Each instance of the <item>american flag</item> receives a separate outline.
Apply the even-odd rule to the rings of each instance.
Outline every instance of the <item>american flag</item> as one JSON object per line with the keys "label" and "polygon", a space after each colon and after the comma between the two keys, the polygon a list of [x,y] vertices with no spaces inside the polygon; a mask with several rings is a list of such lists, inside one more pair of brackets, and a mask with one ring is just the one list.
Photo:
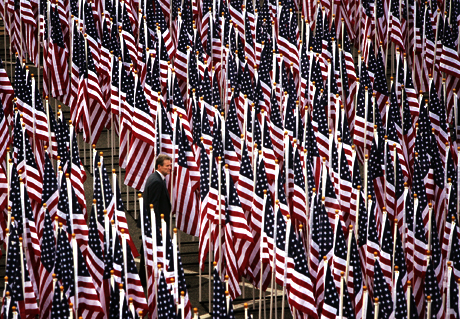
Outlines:
{"label": "american flag", "polygon": [[442,304],[442,297],[441,292],[438,285],[435,272],[434,264],[432,260],[429,261],[427,269],[426,274],[424,281],[425,299],[426,304],[428,304],[427,296],[431,296],[431,314],[430,319],[440,318],[444,317],[444,308]]}
{"label": "american flag", "polygon": [[99,63],[101,55],[100,50],[101,43],[99,33],[97,27],[96,29],[96,24],[95,17],[99,17],[96,15],[94,15],[94,11],[93,2],[89,3],[84,3],[82,8],[80,8],[81,12],[79,16],[83,15],[82,22],[85,27],[83,31],[87,34],[88,48],[90,52],[93,57],[96,70],[99,70]]}
{"label": "american flag", "polygon": [[43,180],[41,175],[38,169],[37,163],[30,144],[28,134],[24,131],[23,145],[24,149],[25,161],[25,167],[23,173],[21,177],[25,180],[25,184],[27,187],[27,192],[35,208],[35,203],[41,203],[41,195],[43,191]]}
{"label": "american flag", "polygon": [[3,145],[0,150],[0,162],[3,162],[2,163],[6,160],[7,150],[7,145],[10,145],[11,141],[11,140],[8,129],[7,117],[5,115],[3,109],[3,107],[0,107],[0,145]]}
{"label": "american flag", "polygon": [[[64,288],[63,292],[66,296],[66,298],[75,297],[75,290],[74,271],[76,271],[74,268],[74,264],[72,248],[68,240],[66,232],[61,228],[59,228],[57,236],[57,246],[56,251],[60,252],[56,255],[55,267],[55,271],[56,277]],[[77,305],[76,303],[73,304]]]}
{"label": "american flag", "polygon": [[[2,165],[0,165],[0,211],[3,213],[8,204],[8,196],[7,198],[9,186],[8,184],[7,177]],[[4,238],[4,230],[6,227],[6,223],[5,218],[2,219],[4,220],[0,219],[0,239],[3,240]]]}
{"label": "american flag", "polygon": [[40,244],[37,233],[33,210],[26,190],[21,191],[21,188],[25,188],[24,181],[20,181],[16,172],[13,168],[11,179],[12,177],[10,195],[11,216],[16,218],[18,236],[23,238],[25,260],[27,261],[27,266],[30,270],[30,281],[36,291],[38,276],[38,264],[40,256]]}
{"label": "american flag", "polygon": [[347,244],[345,240],[345,237],[340,226],[339,219],[337,215],[336,220],[334,239],[333,255],[332,264],[332,273],[336,287],[340,287],[341,277],[342,272],[349,278],[349,282],[344,284],[348,287],[348,283],[353,283],[353,272],[349,270],[348,276],[346,273],[347,259]]}
{"label": "american flag", "polygon": [[[287,282],[289,296],[288,297],[291,305],[294,305],[294,308],[313,318],[318,318],[317,310],[315,307],[316,304],[313,292],[313,285],[308,268],[307,258],[301,241],[297,236],[291,223],[291,228],[286,231],[289,231],[288,253],[287,257],[288,261],[287,274],[288,284]],[[278,213],[278,217],[281,223],[280,215]],[[285,236],[279,238],[286,240]],[[279,245],[278,240],[277,241],[277,245]]]}
{"label": "american flag", "polygon": [[[151,222],[152,218],[150,217],[151,213],[150,210],[145,208],[140,208],[143,209],[143,214],[144,232],[142,237],[143,241],[144,260],[145,262],[146,270],[145,270],[147,278],[146,282],[147,284],[147,300],[149,307],[149,311],[150,317],[154,317],[157,305],[156,302],[156,293],[154,285],[155,272],[154,265],[154,258],[158,256],[158,254],[161,249],[161,243],[157,241],[157,235],[159,232],[159,227],[155,224],[155,231],[153,231],[153,226],[154,226]],[[142,274],[142,270],[140,270],[140,275]]]}
{"label": "american flag", "polygon": [[43,230],[42,241],[40,246],[41,250],[40,277],[40,292],[39,296],[40,302],[39,301],[40,315],[44,318],[49,318],[52,299],[53,279],[51,275],[54,273],[54,264],[56,257],[56,238],[55,240],[53,225],[48,211],[44,208],[44,215]]}
{"label": "american flag", "polygon": [[325,276],[324,285],[325,292],[324,293],[324,302],[321,314],[321,318],[335,319],[339,312],[339,296],[336,289],[331,270],[329,266],[327,266],[327,261],[322,261],[324,267],[326,268],[324,276]]}
{"label": "american flag", "polygon": [[225,289],[221,280],[218,272],[216,266],[213,271],[213,284],[212,317],[214,318],[218,318],[220,319],[227,318],[227,310],[225,294]]}
{"label": "american flag", "polygon": [[76,302],[78,306],[78,314],[84,317],[97,318],[103,318],[104,312],[100,300],[100,295],[97,291],[93,279],[88,270],[86,262],[79,247],[73,247],[73,250],[76,251],[77,257],[77,270],[73,269],[77,272],[77,298]]}
{"label": "american flag", "polygon": [[446,316],[448,318],[458,318],[459,312],[460,314],[458,298],[459,291],[458,287],[456,279],[455,281],[455,276],[451,275],[450,278],[450,290],[448,293],[450,298],[451,299],[447,301]]}
{"label": "american flag", "polygon": [[390,318],[394,316],[393,309],[393,302],[391,297],[391,293],[389,287],[386,282],[378,259],[376,259],[374,266],[373,289],[374,295],[373,293],[374,298],[378,298],[379,308],[379,318]]}
{"label": "american flag", "polygon": [[[18,228],[13,222],[10,227],[9,240],[8,245],[7,264],[5,274],[8,278],[8,286],[7,288],[10,292],[12,300],[16,303],[16,307],[18,308],[19,314],[22,318],[32,318],[39,314],[39,309],[36,302],[36,296],[30,278],[30,272],[24,255],[21,254],[19,239]],[[21,269],[24,269],[24,275],[21,274]]]}
{"label": "american flag", "polygon": [[[90,127],[91,135],[89,138],[89,142],[94,145],[98,140],[102,131],[103,130],[108,118],[108,114],[105,110],[105,103],[101,89],[98,70],[95,65],[95,61],[92,55],[87,53],[86,52],[87,70],[87,91],[88,105],[90,113]],[[87,34],[84,41],[87,43],[89,41]]]}
{"label": "american flag", "polygon": [[4,63],[0,58],[0,88],[1,86],[0,93],[0,100],[2,105],[2,109],[6,118],[7,123],[11,126],[13,114],[13,106],[12,102],[14,97],[14,91],[10,81],[6,72]]}
{"label": "american flag", "polygon": [[49,83],[48,87],[45,86],[45,94],[51,96],[56,97],[65,95],[69,89],[69,77],[68,62],[69,52],[67,47],[64,42],[61,26],[59,19],[58,8],[56,5],[50,7],[51,30],[51,34],[45,54],[46,68],[43,68],[45,72],[44,77]]}
{"label": "american flag", "polygon": [[79,151],[76,135],[76,130],[74,129],[71,135],[72,136],[71,147],[71,159],[70,176],[71,182],[76,194],[79,203],[83,212],[85,220],[87,220],[86,203],[83,184],[86,179],[86,173],[84,168],[80,160]]}
{"label": "american flag", "polygon": [[61,292],[61,287],[57,281],[54,288],[54,293],[51,293],[50,296],[52,299],[51,316],[54,318],[65,318],[65,315],[66,309],[68,313],[67,296]]}
{"label": "american flag", "polygon": [[[275,180],[275,175],[276,165],[275,161],[276,159],[274,151],[271,137],[267,119],[266,115],[262,115],[262,125],[263,129],[262,134],[263,141],[261,141],[262,150],[262,154],[264,158],[267,176],[268,180]],[[257,118],[255,119],[257,126],[258,124]]]}
{"label": "american flag", "polygon": [[[364,64],[363,63],[360,78],[360,83],[357,96],[356,112],[353,139],[353,143],[357,146],[359,151],[358,154],[362,163],[367,149],[370,150],[372,143],[373,123],[368,119],[372,119],[371,105],[372,88],[370,86],[370,82],[368,74]],[[366,108],[366,104],[367,99],[367,110]]]}
{"label": "american flag", "polygon": [[[366,252],[365,263],[365,270],[366,278],[373,278],[375,273],[374,266],[374,253],[380,251],[379,243],[379,239],[377,230],[376,219],[376,206],[377,206],[375,201],[370,201],[372,202],[368,202],[368,212],[367,216],[369,216],[367,222],[368,226],[367,231]],[[372,288],[370,287],[369,291],[372,292]],[[361,230],[361,224],[360,227]]]}
{"label": "american flag", "polygon": [[272,90],[271,97],[270,120],[270,131],[272,138],[272,142],[274,151],[277,158],[279,159],[283,158],[284,154],[284,128],[282,122],[279,105],[276,98],[276,94],[275,90]]}
{"label": "american flag", "polygon": [[[176,214],[176,222],[178,228],[188,234],[195,236],[199,236],[199,214],[197,210],[197,201],[196,194],[193,187],[192,179],[188,157],[192,152],[183,126],[180,133],[178,150],[179,148],[177,161],[178,165],[176,173],[174,200],[174,211]],[[179,134],[178,130],[176,134]]]}
{"label": "american flag", "polygon": [[200,213],[199,256],[199,260],[200,266],[203,270],[205,266],[205,262],[209,249],[209,230],[211,220],[208,213],[208,203],[209,199],[208,195],[210,191],[210,163],[209,158],[206,152],[205,146],[201,143],[200,152]]}
{"label": "american flag", "polygon": [[[252,212],[252,204],[254,188],[254,182],[253,169],[246,145],[246,142],[243,142],[242,148],[241,161],[237,190],[238,195],[239,195],[242,207],[245,212]],[[251,226],[252,229],[255,226]]]}
{"label": "american flag", "polygon": [[[423,299],[419,288],[422,284],[421,279],[425,275],[427,264],[426,253],[428,249],[428,243],[426,235],[426,230],[424,216],[428,216],[427,212],[428,208],[423,182],[420,176],[424,164],[416,160],[414,171],[414,175],[412,191],[412,196],[417,195],[413,202],[417,200],[418,204],[416,208],[414,203],[414,215],[411,217],[415,219],[411,223],[413,226],[413,234],[414,249],[413,256],[414,278],[414,283],[415,301],[416,301],[419,314],[424,314],[423,305]],[[406,209],[406,216],[408,215]]]}
{"label": "american flag", "polygon": [[373,90],[375,93],[375,103],[376,109],[380,110],[380,117],[385,121],[386,113],[386,103],[389,99],[388,85],[386,81],[384,61],[383,60],[382,51],[378,50],[377,57],[374,57],[373,52],[370,52],[369,57],[369,72],[372,72],[374,76],[374,80],[372,86]]}
{"label": "american flag", "polygon": [[109,309],[108,316],[110,319],[114,319],[119,318],[120,311],[119,307],[120,301],[120,295],[118,287],[114,282],[114,285],[110,284],[110,292]]}
{"label": "american flag", "polygon": [[[185,274],[180,252],[178,250],[177,252],[177,259],[174,263],[174,266],[177,267],[178,279],[178,290],[179,288],[178,294],[180,294],[184,291],[184,304],[182,304],[184,313],[184,318],[187,319],[191,319],[192,317],[192,309],[190,300],[185,279]],[[171,262],[170,265],[172,264]]]}
{"label": "american flag", "polygon": [[[123,248],[123,253],[122,251],[121,238],[120,240],[121,234],[113,234],[115,237],[115,241],[113,255],[113,268],[115,272],[115,283],[127,285],[126,292],[128,299],[133,297],[134,305],[137,312],[141,310],[147,313],[148,307],[136,265],[129,245]],[[123,254],[126,254],[127,265],[124,265]],[[126,268],[127,274],[125,271]]]}
{"label": "american flag", "polygon": [[354,307],[355,315],[358,319],[363,317],[363,275],[360,257],[359,250],[354,232],[350,235],[352,236],[351,241],[350,252],[349,277],[350,275],[350,270],[352,273],[352,283],[350,283],[350,276],[348,283],[348,291],[353,302]]}
{"label": "american flag", "polygon": [[130,142],[130,147],[128,155],[125,178],[125,184],[142,191],[146,180],[153,171],[155,152],[155,138],[156,140],[155,126],[152,118],[150,114],[150,110],[140,82],[138,79],[136,89],[135,101],[133,109],[132,134]]}
{"label": "american flag", "polygon": [[[88,234],[89,232],[85,217],[84,218],[83,212],[77,199],[75,189],[69,184],[70,194],[71,198],[68,199],[71,201],[71,207],[69,205],[69,209],[71,208],[71,214],[69,213],[67,222],[71,221],[70,222],[71,227],[72,231],[75,235],[76,240],[82,252],[86,253],[86,249],[88,244]],[[69,236],[69,240],[72,233],[68,232]],[[70,203],[65,203],[68,205]]]}
{"label": "american flag", "polygon": [[91,213],[89,218],[88,229],[88,246],[86,251],[85,251],[87,263],[89,265],[88,269],[99,293],[101,293],[103,283],[104,265],[104,260],[102,259],[104,255],[102,245],[106,246],[108,244],[104,241],[101,241],[99,231],[98,233],[97,219],[95,205],[92,205]]}
{"label": "american flag", "polygon": [[163,319],[176,318],[176,313],[173,295],[170,293],[170,289],[167,284],[163,271],[161,271],[159,280],[158,285],[158,318]]}
{"label": "american flag", "polygon": [[[79,34],[79,29],[76,21],[75,20],[72,26],[74,35],[72,41],[71,69],[70,70],[70,90],[68,91],[63,99],[63,102],[70,107],[73,121],[75,123],[79,123],[73,119],[77,118],[76,117],[75,112],[77,108],[78,90],[80,71],[81,61],[83,57],[82,50],[79,48],[83,48],[81,44],[82,38]],[[46,82],[43,83],[46,85]]]}
{"label": "american flag", "polygon": [[119,111],[120,113],[120,130],[119,136],[120,140],[120,155],[119,153],[120,165],[121,167],[126,168],[128,156],[129,148],[129,135],[132,128],[132,120],[133,110],[135,99],[135,81],[133,73],[130,67],[127,71],[127,67],[122,66],[120,72],[121,72],[120,93],[119,91],[120,101],[121,107]]}
{"label": "american flag", "polygon": [[[226,216],[226,223],[225,227],[226,231],[226,240],[231,240],[232,245],[231,250],[227,243],[226,245],[227,253],[234,253],[234,259],[233,270],[237,272],[232,275],[236,278],[236,285],[230,291],[233,300],[240,292],[238,281],[240,276],[246,268],[249,261],[248,254],[251,250],[253,246],[253,235],[248,225],[247,218],[241,206],[239,197],[232,179],[226,182],[229,183],[229,194],[227,195]],[[229,264],[229,258],[227,258],[227,264]]]}
{"label": "american flag", "polygon": [[394,241],[393,239],[394,227],[390,226],[394,223],[390,223],[390,216],[388,216],[388,213],[384,212],[383,214],[382,229],[381,233],[382,233],[380,244],[380,260],[379,260],[382,272],[385,279],[389,287],[391,287],[392,279],[392,259],[394,254],[393,245]]}
{"label": "american flag", "polygon": [[[41,202],[47,204],[47,210],[49,213],[52,220],[53,220],[57,213],[57,209],[59,198],[59,192],[58,185],[55,172],[54,170],[48,153],[45,153],[45,162],[43,180],[43,189],[42,198]],[[40,239],[42,239],[43,225],[45,217],[44,214],[44,210],[40,210],[37,216],[37,227],[39,231],[38,235]]]}
{"label": "american flag", "polygon": [[390,9],[390,30],[388,31],[390,34],[389,36],[390,40],[402,50],[405,51],[405,36],[403,35],[402,22],[402,17],[400,16],[398,3],[394,2],[391,2]]}
{"label": "american flag", "polygon": [[406,294],[403,288],[403,281],[404,279],[399,272],[395,272],[395,283],[393,289],[394,311],[394,317],[398,319],[401,318],[407,318],[407,305]]}

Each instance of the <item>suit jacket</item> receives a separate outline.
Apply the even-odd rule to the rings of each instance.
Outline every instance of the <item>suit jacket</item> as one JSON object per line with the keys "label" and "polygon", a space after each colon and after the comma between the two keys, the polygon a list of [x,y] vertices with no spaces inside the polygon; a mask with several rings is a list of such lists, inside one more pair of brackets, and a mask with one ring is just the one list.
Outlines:
{"label": "suit jacket", "polygon": [[145,206],[145,212],[150,212],[150,204],[154,204],[154,211],[156,220],[156,224],[161,227],[160,223],[161,219],[160,215],[164,213],[164,219],[168,227],[169,232],[169,227],[171,206],[169,194],[165,182],[158,172],[154,172],[147,179],[143,195]]}

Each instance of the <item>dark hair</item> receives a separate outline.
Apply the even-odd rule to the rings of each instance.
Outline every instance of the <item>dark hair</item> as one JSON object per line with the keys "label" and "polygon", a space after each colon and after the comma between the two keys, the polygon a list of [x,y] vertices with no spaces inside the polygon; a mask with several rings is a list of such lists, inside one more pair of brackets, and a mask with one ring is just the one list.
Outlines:
{"label": "dark hair", "polygon": [[165,160],[173,161],[171,160],[173,159],[169,156],[165,154],[160,154],[157,158],[156,160],[155,169],[158,169],[159,166],[163,166]]}

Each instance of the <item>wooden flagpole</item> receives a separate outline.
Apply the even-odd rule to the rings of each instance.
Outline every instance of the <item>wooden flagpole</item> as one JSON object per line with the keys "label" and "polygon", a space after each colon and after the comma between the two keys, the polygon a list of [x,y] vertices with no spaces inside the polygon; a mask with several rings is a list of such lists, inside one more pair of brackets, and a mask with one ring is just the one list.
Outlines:
{"label": "wooden flagpole", "polygon": [[218,233],[219,245],[218,252],[219,250],[218,269],[219,275],[223,274],[222,273],[222,233],[221,235],[222,229],[222,207],[221,203],[222,197],[222,193],[221,189],[222,183],[222,163],[220,155],[217,159],[218,171],[218,214],[219,218]]}
{"label": "wooden flagpole", "polygon": [[[260,236],[260,271],[259,292],[259,318],[261,319],[262,317],[262,303],[263,283],[263,247],[264,233],[262,228]],[[261,227],[263,228],[265,223],[265,216],[264,216],[267,203],[267,190],[263,190],[264,194],[263,208],[262,217]]]}
{"label": "wooden flagpole", "polygon": [[[72,242],[73,259],[74,269],[73,268],[74,276],[74,285],[75,293],[74,297],[75,302],[74,307],[75,305],[75,313],[78,314],[78,305],[79,307],[78,297],[79,296],[78,289],[78,247],[77,245],[75,233],[73,233],[71,242]],[[74,229],[72,226],[72,230]],[[62,232],[62,227],[61,230]],[[62,294],[62,289],[61,292]]]}

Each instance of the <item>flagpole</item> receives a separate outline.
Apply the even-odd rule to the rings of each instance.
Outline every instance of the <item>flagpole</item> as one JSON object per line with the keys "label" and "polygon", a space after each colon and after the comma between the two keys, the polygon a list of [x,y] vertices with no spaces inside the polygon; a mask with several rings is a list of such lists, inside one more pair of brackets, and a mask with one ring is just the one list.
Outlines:
{"label": "flagpole", "polygon": [[[23,241],[24,238],[23,237],[19,237],[19,241],[20,259],[20,265],[21,275],[22,291],[24,298],[25,296],[25,277],[24,260]],[[24,230],[26,227],[26,226],[24,223],[23,226]]]}
{"label": "flagpole", "polygon": [[[114,115],[112,107],[109,114],[110,116],[110,140],[111,160],[111,168],[113,171],[114,167],[114,153],[115,149],[114,142],[114,136],[115,132],[114,127],[114,123],[113,119]],[[113,51],[110,51],[110,62],[109,62],[111,66],[113,65]],[[112,79],[113,72],[113,68],[111,67],[109,77],[110,75],[110,79]]]}
{"label": "flagpole", "polygon": [[458,131],[458,127],[459,123],[458,118],[458,108],[457,110],[458,96],[456,90],[457,89],[453,89],[454,99],[454,129],[456,133],[456,135],[457,137],[459,133]]}
{"label": "flagpole", "polygon": [[[6,308],[8,309],[10,308],[11,300],[10,292],[9,291],[6,291],[8,285],[8,277],[5,277],[4,284],[5,290],[6,292],[4,294],[6,297]],[[2,303],[2,307],[4,307],[5,306],[3,300]],[[13,310],[15,310],[14,308]]]}
{"label": "flagpole", "polygon": [[[173,209],[174,209],[173,205],[174,201],[173,196],[174,198],[174,166],[175,162],[176,146],[176,139],[177,133],[175,129],[173,129],[172,154],[171,162],[172,166],[172,169],[170,175],[170,196],[171,210],[169,218],[169,228],[168,230],[171,235],[173,227],[172,222]],[[179,124],[181,124],[180,121],[181,116],[180,114],[178,118],[177,110],[175,107],[173,110],[172,118],[173,122],[179,121]]]}
{"label": "flagpole", "polygon": [[[5,252],[6,256],[8,256],[9,242],[9,237],[10,235],[9,228],[6,228],[5,231]],[[7,277],[5,277],[5,284],[4,286],[6,291],[7,285]],[[8,263],[8,258],[5,258],[5,270]],[[8,214],[11,215],[11,206],[9,206],[8,209]],[[11,217],[11,220],[14,221],[14,217]]]}
{"label": "flagpole", "polygon": [[[212,263],[212,255],[213,257],[212,250],[213,252],[212,245],[212,241],[211,237],[212,231],[211,232],[212,225],[211,221],[208,217],[208,233],[209,245],[208,254],[209,252],[208,261],[208,267],[209,285],[208,296],[212,296],[211,295],[212,285],[211,281],[212,275],[211,265]],[[211,187],[211,180],[213,159],[213,149],[211,145],[209,148],[210,152],[209,163],[210,170],[209,179],[209,187]],[[211,310],[211,298],[209,297],[209,308],[207,309]]]}
{"label": "flagpole", "polygon": [[222,273],[222,238],[221,234],[222,220],[222,211],[221,204],[222,194],[221,190],[222,182],[222,163],[220,155],[217,159],[218,171],[218,203],[219,225],[218,234],[219,242],[219,246],[218,267],[219,277]]}
{"label": "flagpole", "polygon": [[[284,264],[284,274],[283,283],[282,302],[281,311],[282,311],[281,315],[281,319],[285,317],[285,298],[286,290],[287,270],[287,261],[285,257]],[[286,237],[285,246],[285,256],[288,256],[289,249],[290,235],[291,224],[290,215],[286,215],[286,234],[285,239]]]}
{"label": "flagpole", "polygon": [[[152,250],[153,264],[152,268],[153,284],[154,286],[153,291],[157,291],[157,287],[158,283],[157,284],[158,274],[158,269],[157,264],[159,266],[157,253],[158,251],[157,246],[158,248],[157,238],[156,233],[157,235],[157,228],[155,215],[154,210],[154,205],[150,203],[150,214],[151,226],[152,234],[151,232],[152,240]],[[147,270],[148,260],[149,259],[145,258],[146,271],[147,281],[148,283],[148,274]],[[158,303],[158,295],[159,294],[155,293],[155,299],[157,305]],[[144,249],[145,257],[149,256]],[[156,307],[154,315],[158,311]]]}
{"label": "flagpole", "polygon": [[286,197],[289,198],[289,157],[290,159],[289,152],[289,138],[288,133],[286,130],[284,133],[284,150],[285,172],[285,189]]}
{"label": "flagpole", "polygon": [[[76,237],[75,233],[72,233],[72,238],[71,243],[72,241],[73,258],[73,262],[74,270],[73,268],[74,276],[74,280],[75,298],[74,296],[75,304],[75,312],[78,316],[78,308],[79,304],[78,299],[79,292],[78,291],[78,277],[79,279],[78,272],[78,267],[79,269],[78,262],[78,255]],[[72,226],[72,231],[74,230]],[[62,232],[62,227],[61,230]]]}
{"label": "flagpole", "polygon": [[261,319],[262,317],[262,300],[263,280],[263,246],[264,234],[263,229],[265,222],[265,210],[267,203],[267,190],[263,190],[264,194],[263,208],[262,217],[260,239],[260,271],[259,292],[259,318]]}
{"label": "flagpole", "polygon": [[[120,161],[121,150],[120,150],[122,143],[122,133],[121,135],[123,123],[121,120],[122,114],[122,109],[121,102],[122,104],[121,89],[121,80],[122,68],[123,66],[121,57],[118,57],[118,71],[119,69],[118,76],[118,125],[119,135],[118,133],[119,141],[118,145],[119,151],[119,158],[118,173],[120,193],[122,185],[121,180],[121,167],[124,165]],[[120,41],[121,44],[122,37],[121,28],[119,31]],[[118,4],[116,7],[118,13]]]}
{"label": "flagpole", "polygon": [[[368,154],[365,154],[364,169],[364,192],[365,204],[367,210],[368,208],[368,204],[366,200],[368,197],[368,162],[369,158]],[[358,210],[359,212],[359,208],[357,208]]]}
{"label": "flagpole", "polygon": [[178,283],[179,283],[178,276],[178,264],[177,239],[177,228],[174,228],[173,231],[172,242],[173,250],[174,266],[175,264],[174,271],[174,297],[176,302],[180,302],[179,295],[180,295]]}
{"label": "flagpole", "polygon": [[428,248],[427,248],[430,252],[432,249],[431,250],[432,239],[432,230],[433,232],[432,225],[432,217],[433,219],[432,212],[433,208],[432,207],[432,202],[428,203],[429,208],[428,225]]}
{"label": "flagpole", "polygon": [[128,261],[126,241],[125,231],[123,228],[119,231],[121,232],[122,246],[123,261],[124,265],[125,281],[125,285],[126,293],[128,290],[128,277],[127,259]]}
{"label": "flagpole", "polygon": [[451,261],[448,261],[447,264],[448,268],[447,273],[447,286],[445,302],[446,303],[445,312],[448,316],[449,315],[449,311],[451,308],[451,291],[450,293],[451,285],[452,269],[452,265]]}
{"label": "flagpole", "polygon": [[[139,203],[140,219],[141,230],[144,259],[144,264],[146,279],[146,283],[148,283],[149,279],[148,269],[147,264],[148,266],[148,257],[145,234],[144,223],[144,200],[141,193],[139,193],[138,196]],[[154,239],[152,235],[152,255],[155,255],[156,243],[155,245],[156,240],[156,236]],[[152,281],[155,282],[156,280],[155,276]],[[153,229],[151,226],[152,232],[153,235]],[[155,265],[155,262],[152,264]],[[108,225],[107,222],[106,225]],[[152,221],[151,224],[152,226]],[[107,233],[107,228],[106,231]],[[147,234],[150,235],[152,234]],[[152,276],[154,275],[153,273]],[[155,296],[157,295],[156,293]]]}
{"label": "flagpole", "polygon": [[[7,174],[6,178],[7,182],[7,203],[11,202],[10,201],[11,183],[11,175],[13,163],[13,159],[10,158],[10,149],[11,148],[7,147],[7,166],[6,164]],[[8,212],[7,228],[10,228],[11,220],[11,206],[8,206],[9,209]]]}
{"label": "flagpole", "polygon": [[[22,235],[23,238],[27,238],[27,233],[26,228],[27,222],[26,224],[25,208],[24,199],[25,201],[24,194],[25,191],[24,186],[24,180],[21,178],[19,178],[20,186],[21,203],[22,215],[23,232]],[[27,244],[24,248],[25,253],[27,254]]]}
{"label": "flagpole", "polygon": [[[394,220],[393,243],[393,247],[392,266],[392,279],[394,274],[396,269],[397,269],[394,262],[395,261],[396,249],[396,241],[398,229],[398,220],[396,217]],[[396,288],[397,279],[394,282],[394,288]]]}
{"label": "flagpole", "polygon": [[[454,232],[455,231],[451,231],[451,233],[449,235],[449,241],[448,245],[447,254],[446,260],[449,260],[450,258],[452,243]],[[451,229],[455,229],[456,224],[455,220],[455,216],[452,216],[452,224]]]}
{"label": "flagpole", "polygon": [[[48,96],[46,96],[45,99],[45,108],[48,124],[47,126],[48,132],[49,151],[50,159],[52,159],[53,151],[52,143],[51,130],[51,124],[49,108]],[[39,80],[38,83],[40,82]],[[52,161],[51,162],[52,164]]]}
{"label": "flagpole", "polygon": [[271,264],[272,264],[271,269],[272,267],[271,285],[270,298],[270,309],[269,318],[272,319],[273,317],[273,290],[277,288],[273,286],[276,284],[276,277],[275,273],[276,265],[276,251],[277,229],[277,220],[278,222],[277,214],[279,211],[279,201],[280,200],[276,199],[275,204],[275,208],[274,229],[273,236],[274,241],[273,250],[273,258]]}
{"label": "flagpole", "polygon": [[[129,299],[129,303],[128,308],[132,315],[132,318],[135,318],[136,317],[136,313],[134,308],[133,299],[131,296]],[[140,318],[142,318],[141,316]]]}
{"label": "flagpole", "polygon": [[123,303],[125,296],[123,288],[123,284],[121,283],[118,285],[119,289],[119,318],[123,318]]}
{"label": "flagpole", "polygon": [[[460,187],[457,187],[457,220],[460,220]],[[457,149],[457,168],[459,167],[460,163],[460,146],[458,146]],[[460,181],[460,169],[458,169],[457,172],[457,181]]]}
{"label": "flagpole", "polygon": [[[31,105],[33,112],[33,135],[32,146],[35,150],[36,140],[36,124],[35,107],[36,109],[35,102],[35,94],[36,96],[35,87],[35,81],[34,74],[31,73]],[[50,126],[48,122],[48,127]]]}
{"label": "flagpole", "polygon": [[[73,209],[72,190],[72,186],[70,181],[70,177],[69,173],[66,173],[65,176],[66,176],[67,190],[68,202],[69,208],[69,212],[70,226],[73,232],[74,229],[73,222]],[[95,200],[94,198],[93,202],[93,204]]]}
{"label": "flagpole", "polygon": [[[370,195],[369,194],[367,200],[368,204],[366,209],[367,215],[367,219],[369,222],[372,206],[372,196]],[[366,267],[365,271],[365,275],[363,279],[363,280],[365,283],[369,283],[368,280],[368,272]],[[368,265],[369,263],[367,253],[365,255],[365,264]],[[368,223],[366,231],[366,233],[368,233],[369,225],[369,223]]]}
{"label": "flagpole", "polygon": [[[4,62],[5,72],[7,69],[7,65],[6,65],[8,57],[8,51],[11,51],[11,47],[10,45],[10,50],[7,50],[7,22],[6,22],[8,17],[7,16],[7,6],[8,2],[6,1],[5,0],[4,5],[3,19],[4,25],[4,32],[3,37],[4,43],[5,57]],[[39,6],[38,6],[39,8],[41,7]],[[11,24],[10,25],[11,27]],[[5,286],[6,288],[6,285]]]}
{"label": "flagpole", "polygon": [[326,166],[326,157],[323,157],[322,160],[322,166],[321,177],[322,181],[321,186],[321,190],[322,194],[321,195],[321,199],[324,200],[325,198],[326,192],[327,174],[328,174]]}

